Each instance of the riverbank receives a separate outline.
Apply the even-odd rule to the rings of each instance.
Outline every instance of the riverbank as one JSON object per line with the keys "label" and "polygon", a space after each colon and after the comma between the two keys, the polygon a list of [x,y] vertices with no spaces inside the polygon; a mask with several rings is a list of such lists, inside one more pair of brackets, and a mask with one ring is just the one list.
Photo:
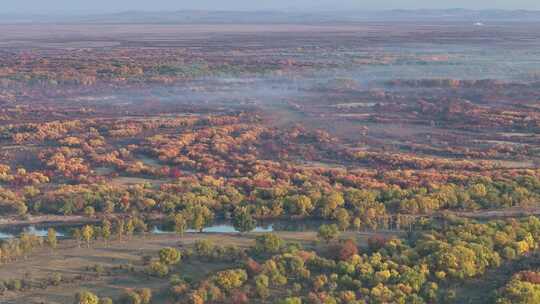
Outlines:
{"label": "riverbank", "polygon": [[101,219],[97,217],[93,218],[77,215],[35,215],[30,215],[23,218],[0,218],[0,228],[8,226],[23,226],[27,225],[50,224],[59,224],[96,223],[100,221]]}
{"label": "riverbank", "polygon": [[[110,215],[98,214],[93,217],[89,217],[81,215],[28,215],[23,218],[12,217],[0,218],[0,228],[4,228],[10,226],[41,225],[82,224],[97,223],[106,218],[112,219],[130,216],[127,214],[116,214]],[[430,214],[416,215],[411,215],[415,217],[433,217],[438,218],[444,215],[452,215],[462,217],[477,219],[487,219],[513,217],[522,217],[534,215],[540,216],[540,207],[528,208],[512,207],[511,208],[484,210],[472,211],[460,211],[438,212]],[[166,218],[166,214],[153,213],[144,215],[146,220],[153,221],[158,221]],[[281,219],[273,219],[261,220],[261,222],[285,221],[289,219]],[[315,219],[304,219],[304,221],[318,221]]]}

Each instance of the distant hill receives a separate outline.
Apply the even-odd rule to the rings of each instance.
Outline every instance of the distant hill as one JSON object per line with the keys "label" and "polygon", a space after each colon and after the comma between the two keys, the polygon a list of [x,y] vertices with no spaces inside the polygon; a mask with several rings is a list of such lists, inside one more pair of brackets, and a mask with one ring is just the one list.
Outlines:
{"label": "distant hill", "polygon": [[67,23],[75,22],[92,23],[143,23],[186,24],[209,23],[305,23],[338,22],[387,21],[452,21],[475,22],[540,22],[540,11],[514,10],[482,10],[449,9],[445,10],[398,10],[376,11],[346,11],[318,12],[284,11],[262,11],[246,12],[224,11],[190,11],[156,12],[129,11],[117,13],[104,14],[50,15],[10,15],[0,14],[0,23],[58,22]]}

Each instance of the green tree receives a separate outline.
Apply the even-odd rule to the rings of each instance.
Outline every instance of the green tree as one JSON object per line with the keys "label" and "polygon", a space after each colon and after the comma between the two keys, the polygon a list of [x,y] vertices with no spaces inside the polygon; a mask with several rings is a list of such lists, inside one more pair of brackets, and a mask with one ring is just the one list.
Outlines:
{"label": "green tree", "polygon": [[174,224],[175,232],[181,237],[179,238],[183,238],[185,232],[187,228],[188,223],[186,217],[181,213],[177,213],[174,217]]}
{"label": "green tree", "polygon": [[141,234],[144,236],[148,230],[148,227],[144,220],[138,217],[134,217],[133,220],[134,229],[136,233]]}
{"label": "green tree", "polygon": [[148,274],[160,277],[165,277],[169,272],[169,268],[164,264],[158,261],[154,261],[149,265],[147,270]]}
{"label": "green tree", "polygon": [[99,304],[113,304],[113,302],[111,298],[105,297],[106,298],[101,298],[99,302]]}
{"label": "green tree", "polygon": [[339,229],[337,225],[336,224],[332,224],[328,225],[324,224],[319,227],[318,234],[318,238],[322,239],[328,243],[332,240],[336,239],[339,235]]}
{"label": "green tree", "polygon": [[118,240],[121,241],[122,241],[122,237],[124,236],[125,232],[125,221],[122,219],[118,219],[116,222],[115,228],[116,228],[115,234]]}
{"label": "green tree", "polygon": [[91,206],[86,206],[84,210],[84,214],[88,217],[94,217],[95,213],[95,209]]}
{"label": "green tree", "polygon": [[180,262],[181,258],[181,254],[177,249],[169,247],[165,247],[167,248],[162,248],[159,252],[159,254],[160,262],[166,265],[172,265],[177,264]]}
{"label": "green tree", "polygon": [[212,211],[206,206],[201,205],[197,205],[189,209],[189,213],[190,225],[192,228],[202,232],[204,228],[208,225],[213,221],[214,215]]}
{"label": "green tree", "polygon": [[48,245],[51,249],[56,249],[57,247],[58,240],[57,239],[57,234],[54,228],[49,228],[47,234],[47,241],[46,241]]}
{"label": "green tree", "polygon": [[75,296],[75,299],[74,304],[99,304],[99,298],[94,294],[88,291],[80,291],[82,292],[78,292]]}
{"label": "green tree", "polygon": [[268,233],[257,236],[255,240],[255,248],[254,248],[257,253],[269,253],[271,254],[280,252],[280,251],[283,246],[283,240],[273,233]]}
{"label": "green tree", "polygon": [[233,270],[229,270],[218,272],[215,277],[216,284],[222,288],[227,291],[231,291],[233,289],[241,287],[247,280],[247,274],[245,270],[241,269],[237,269]]}
{"label": "green tree", "polygon": [[204,257],[210,257],[215,250],[215,246],[211,240],[199,240],[195,242],[194,247],[195,251],[199,256]]}
{"label": "green tree", "polygon": [[49,276],[49,281],[51,285],[55,286],[59,286],[63,279],[61,274],[59,273],[54,273]]}
{"label": "green tree", "polygon": [[126,304],[142,304],[142,300],[140,294],[132,290],[127,290],[122,298],[122,302]]}
{"label": "green tree", "polygon": [[256,275],[255,280],[256,292],[259,297],[265,299],[263,298],[267,298],[270,294],[269,289],[269,277],[263,274],[261,274],[257,276]]}
{"label": "green tree", "polygon": [[105,219],[102,224],[102,228],[101,230],[103,239],[104,239],[106,245],[109,240],[111,236],[112,232],[112,226],[109,220]]}
{"label": "green tree", "polygon": [[77,241],[77,245],[80,249],[81,245],[81,242],[83,238],[81,229],[74,228],[72,231],[73,238]]}
{"label": "green tree", "polygon": [[347,210],[343,208],[339,208],[335,210],[334,215],[334,216],[338,222],[338,226],[340,230],[344,231],[348,229],[350,225],[350,218],[349,214]]}
{"label": "green tree", "polygon": [[360,230],[362,227],[362,222],[360,218],[356,217],[355,217],[352,224],[356,231],[360,231]]}
{"label": "green tree", "polygon": [[343,205],[344,205],[344,200],[343,196],[340,192],[334,191],[324,196],[322,200],[320,201],[321,207],[322,216],[326,218],[328,218],[331,214],[333,210],[335,210]]}
{"label": "green tree", "polygon": [[138,289],[137,292],[139,295],[141,300],[141,304],[149,304],[151,301],[152,297],[152,293],[150,289],[148,288],[141,288],[143,289]]}
{"label": "green tree", "polygon": [[133,236],[135,229],[135,224],[133,218],[129,218],[125,223],[125,225],[124,229],[125,233],[129,240]]}
{"label": "green tree", "polygon": [[241,207],[243,208],[238,208],[233,219],[233,225],[236,230],[242,233],[249,232],[255,229],[256,227],[256,222],[251,215],[249,211],[246,207]]}
{"label": "green tree", "polygon": [[[288,297],[288,298],[281,300],[276,303],[280,304],[302,304],[302,299],[298,297]],[[325,303],[327,303],[326,301]]]}
{"label": "green tree", "polygon": [[304,195],[295,195],[286,199],[286,206],[289,212],[294,215],[305,216],[307,216],[313,209],[313,205],[311,200],[308,196]]}

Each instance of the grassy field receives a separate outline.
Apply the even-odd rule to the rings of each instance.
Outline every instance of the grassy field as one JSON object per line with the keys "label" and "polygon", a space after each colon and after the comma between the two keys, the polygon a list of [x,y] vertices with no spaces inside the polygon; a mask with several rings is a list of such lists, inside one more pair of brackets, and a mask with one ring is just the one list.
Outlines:
{"label": "grassy field", "polygon": [[[166,303],[164,292],[168,281],[155,278],[149,280],[147,276],[139,272],[115,271],[98,276],[94,271],[88,271],[86,267],[91,267],[97,264],[102,265],[106,270],[130,264],[138,270],[142,270],[142,257],[146,255],[156,256],[158,250],[164,247],[183,247],[191,245],[197,240],[206,239],[220,245],[234,245],[246,248],[253,245],[257,233],[237,234],[188,233],[181,239],[173,234],[137,236],[129,240],[111,242],[107,245],[101,241],[96,242],[89,249],[83,245],[79,248],[74,240],[65,240],[60,242],[59,248],[54,251],[44,247],[31,254],[28,258],[0,266],[0,279],[5,280],[26,278],[35,281],[48,278],[54,273],[59,273],[65,278],[80,278],[64,282],[59,286],[42,289],[36,286],[29,291],[13,292],[9,291],[0,296],[0,303],[13,304],[36,304],[40,303],[55,304],[63,304],[72,303],[74,295],[78,290],[85,289],[92,291],[101,296],[107,296],[114,299],[119,297],[125,288],[132,288],[147,287],[152,289],[156,297],[157,303]],[[179,265],[179,272],[188,274],[193,280],[197,281],[207,276],[211,272],[230,267],[231,263],[207,262],[191,259]],[[316,232],[276,232],[280,237],[287,241],[300,242],[305,248],[314,248],[317,244]],[[370,233],[362,233],[349,232],[342,234],[342,238],[355,238],[360,245],[365,245]]]}

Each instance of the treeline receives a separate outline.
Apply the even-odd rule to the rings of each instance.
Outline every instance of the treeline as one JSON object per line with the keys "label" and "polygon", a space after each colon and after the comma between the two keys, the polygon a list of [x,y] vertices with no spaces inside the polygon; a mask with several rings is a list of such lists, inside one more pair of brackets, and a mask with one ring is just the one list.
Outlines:
{"label": "treeline", "polygon": [[[42,237],[36,236],[31,234],[23,233],[18,238],[0,241],[0,264],[8,264],[22,258],[25,259],[36,249],[42,247],[46,242]],[[55,242],[53,246],[56,246]]]}
{"label": "treeline", "polygon": [[300,180],[296,183],[265,188],[239,184],[235,182],[206,176],[199,179],[194,177],[182,178],[175,182],[164,184],[158,189],[145,185],[134,186],[126,188],[103,184],[85,185],[65,185],[43,194],[28,188],[22,197],[8,190],[0,193],[0,208],[4,213],[23,214],[27,212],[64,215],[81,214],[92,217],[97,214],[110,215],[118,213],[165,214],[172,217],[181,216],[190,228],[200,230],[210,223],[214,217],[223,217],[242,222],[239,226],[252,223],[254,219],[285,218],[291,217],[335,220],[341,229],[408,229],[415,216],[428,215],[447,210],[468,211],[498,208],[535,206],[540,197],[540,180],[535,176],[518,176],[513,181],[504,180],[476,179],[465,185],[450,184],[439,186],[404,189],[396,186],[391,186],[380,189],[360,189],[349,187],[320,188],[306,180]]}

